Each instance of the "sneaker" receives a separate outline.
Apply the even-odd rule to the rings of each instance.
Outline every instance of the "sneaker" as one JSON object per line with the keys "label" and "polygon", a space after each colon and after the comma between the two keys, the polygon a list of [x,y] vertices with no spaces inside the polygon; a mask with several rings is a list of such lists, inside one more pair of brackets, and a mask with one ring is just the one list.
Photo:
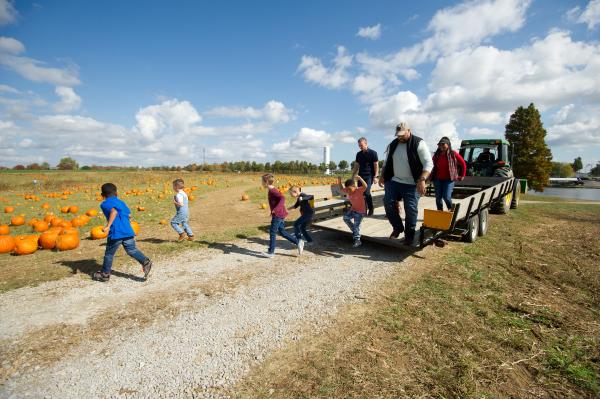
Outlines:
{"label": "sneaker", "polygon": [[275,254],[274,253],[270,253],[266,252],[267,253],[261,253],[261,256],[265,258],[269,258],[271,259],[275,257]]}
{"label": "sneaker", "polygon": [[144,278],[147,279],[150,272],[153,264],[151,260],[149,259],[147,259],[142,266],[143,266]]}
{"label": "sneaker", "polygon": [[304,240],[299,240],[297,245],[298,249],[298,254],[301,255],[302,255],[304,248],[305,243]]}
{"label": "sneaker", "polygon": [[108,282],[110,277],[110,274],[104,273],[100,271],[96,271],[98,272],[93,273],[92,278],[93,280],[103,282]]}
{"label": "sneaker", "polygon": [[194,236],[192,235],[188,236],[187,235],[187,240],[190,241],[194,241]]}
{"label": "sneaker", "polygon": [[352,248],[356,248],[361,246],[362,244],[361,240],[359,239],[355,239],[353,243]]}
{"label": "sneaker", "polygon": [[182,242],[186,240],[186,234],[184,233],[180,233],[182,234],[179,234],[178,242]]}
{"label": "sneaker", "polygon": [[389,238],[391,239],[395,239],[399,237],[399,235],[403,232],[399,230],[392,230],[394,231],[390,234]]}

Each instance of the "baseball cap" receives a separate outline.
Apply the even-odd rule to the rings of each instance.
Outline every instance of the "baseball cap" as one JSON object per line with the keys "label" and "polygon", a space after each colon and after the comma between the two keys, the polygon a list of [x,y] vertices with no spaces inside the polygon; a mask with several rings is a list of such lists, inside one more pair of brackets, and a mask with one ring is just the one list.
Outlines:
{"label": "baseball cap", "polygon": [[405,122],[402,122],[396,126],[396,132],[401,131],[405,131],[410,130],[410,126]]}

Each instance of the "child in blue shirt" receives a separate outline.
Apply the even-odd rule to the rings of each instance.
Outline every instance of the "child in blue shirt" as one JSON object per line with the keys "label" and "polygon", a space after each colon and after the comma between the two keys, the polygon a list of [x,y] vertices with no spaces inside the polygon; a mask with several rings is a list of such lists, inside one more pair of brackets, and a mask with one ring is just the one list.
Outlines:
{"label": "child in blue shirt", "polygon": [[184,183],[183,179],[177,179],[173,181],[173,189],[176,194],[173,199],[174,205],[175,203],[176,214],[171,221],[171,225],[173,228],[179,235],[178,241],[181,242],[185,240],[187,235],[187,241],[193,241],[194,237],[192,230],[188,223],[189,221],[189,212],[188,197],[184,189]]}
{"label": "child in blue shirt", "polygon": [[117,197],[117,187],[111,183],[105,183],[101,189],[101,194],[105,199],[100,206],[107,220],[107,224],[103,229],[104,233],[108,231],[108,235],[102,269],[94,273],[91,277],[95,280],[105,282],[109,280],[114,256],[119,247],[123,246],[127,254],[137,260],[142,266],[144,274],[144,278],[147,278],[152,267],[152,261],[136,248],[135,239],[135,234],[130,222],[131,212],[125,203]]}

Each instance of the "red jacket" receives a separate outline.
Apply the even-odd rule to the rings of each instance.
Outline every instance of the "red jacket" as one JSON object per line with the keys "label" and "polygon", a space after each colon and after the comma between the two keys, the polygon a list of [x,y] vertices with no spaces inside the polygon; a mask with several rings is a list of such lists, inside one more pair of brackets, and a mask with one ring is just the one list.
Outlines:
{"label": "red jacket", "polygon": [[458,152],[453,150],[446,155],[436,152],[433,157],[434,166],[431,175],[431,179],[446,180],[456,181],[458,177],[464,177],[466,174],[466,162]]}

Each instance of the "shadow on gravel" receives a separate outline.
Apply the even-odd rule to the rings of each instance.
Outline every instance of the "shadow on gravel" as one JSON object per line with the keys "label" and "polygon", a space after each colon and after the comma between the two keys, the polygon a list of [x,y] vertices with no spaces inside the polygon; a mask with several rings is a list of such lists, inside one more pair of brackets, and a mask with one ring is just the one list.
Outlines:
{"label": "shadow on gravel", "polygon": [[[214,249],[221,250],[225,254],[235,253],[254,257],[263,258],[262,252],[260,252],[241,247],[233,243],[227,242],[223,243],[203,241],[196,241],[197,243],[205,245],[210,249]],[[277,254],[283,256],[291,256],[284,254]],[[249,240],[247,241],[252,241],[251,237]]]}
{"label": "shadow on gravel", "polygon": [[146,239],[137,240],[135,241],[151,243],[155,244],[159,244],[169,242],[173,242],[172,240],[168,240],[156,238],[144,238]]}
{"label": "shadow on gravel", "polygon": [[[102,265],[95,259],[84,259],[73,261],[65,260],[58,262],[58,263],[71,269],[73,274],[81,273],[85,274],[90,275],[94,272],[100,269]],[[118,271],[113,269],[111,272],[111,276],[114,276],[128,279],[139,282],[144,282],[145,280],[143,277],[137,276],[131,274]]]}

